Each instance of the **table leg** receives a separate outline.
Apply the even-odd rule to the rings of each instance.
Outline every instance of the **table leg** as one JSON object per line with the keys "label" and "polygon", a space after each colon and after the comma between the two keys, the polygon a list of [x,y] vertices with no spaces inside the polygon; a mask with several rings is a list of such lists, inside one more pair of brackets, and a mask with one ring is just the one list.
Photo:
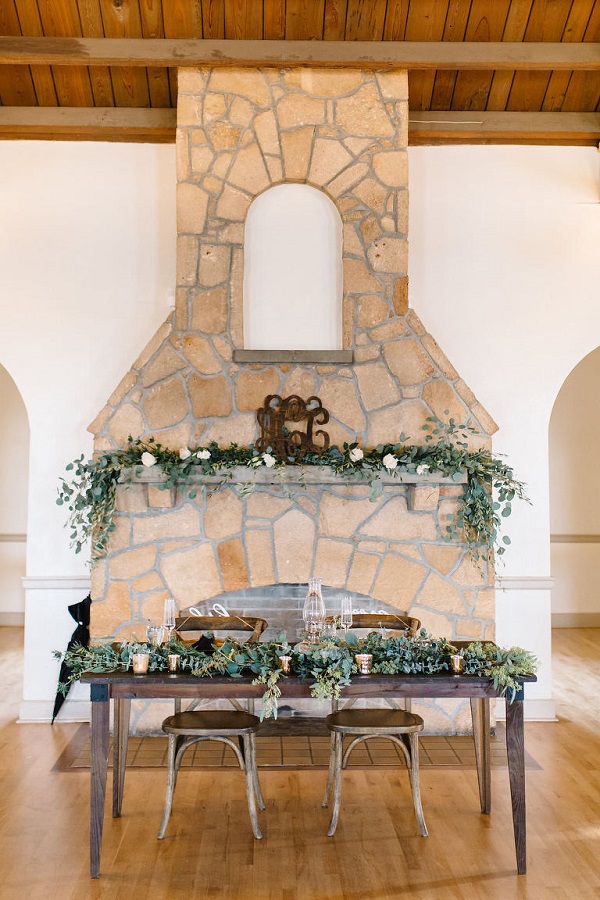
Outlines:
{"label": "table leg", "polygon": [[523,709],[523,686],[521,685],[513,702],[506,701],[506,737],[514,832],[518,874],[524,874],[526,870],[526,816]]}
{"label": "table leg", "polygon": [[478,698],[472,697],[470,700],[478,780],[481,812],[489,815],[491,811],[491,768],[490,745],[490,698]]}
{"label": "table leg", "polygon": [[97,878],[99,874],[107,774],[109,738],[109,701],[108,684],[91,684],[91,764],[90,835],[90,873],[92,878]]}
{"label": "table leg", "polygon": [[115,705],[113,747],[113,817],[120,817],[122,808],[129,730],[131,701],[127,699],[117,699]]}

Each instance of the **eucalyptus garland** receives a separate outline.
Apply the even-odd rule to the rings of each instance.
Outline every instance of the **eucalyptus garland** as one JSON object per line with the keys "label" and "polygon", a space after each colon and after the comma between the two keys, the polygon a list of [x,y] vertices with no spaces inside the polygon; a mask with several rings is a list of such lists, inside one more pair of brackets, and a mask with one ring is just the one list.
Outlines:
{"label": "eucalyptus garland", "polygon": [[70,677],[60,687],[64,694],[85,673],[106,673],[131,670],[133,653],[149,653],[149,672],[168,672],[168,654],[178,654],[180,671],[201,678],[217,675],[235,677],[255,675],[253,683],[266,685],[260,718],[277,717],[277,703],[281,693],[278,682],[282,674],[279,656],[291,656],[291,675],[312,680],[311,696],[318,699],[338,699],[343,687],[351,684],[351,677],[359,672],[354,658],[359,652],[372,654],[372,673],[388,675],[431,675],[450,671],[450,655],[460,654],[464,661],[464,674],[491,679],[495,689],[512,701],[516,693],[519,677],[533,675],[539,663],[533,654],[518,647],[503,649],[492,643],[473,642],[459,651],[446,638],[434,638],[423,629],[416,635],[385,638],[380,632],[371,632],[363,641],[350,631],[345,638],[329,637],[314,645],[302,642],[291,647],[282,635],[279,641],[245,643],[229,638],[222,644],[214,643],[212,652],[201,651],[175,640],[158,646],[134,641],[74,648],[64,653],[55,652],[55,657],[62,660],[70,670]]}
{"label": "eucalyptus garland", "polygon": [[[510,515],[515,497],[526,500],[523,484],[516,479],[512,468],[486,448],[469,450],[469,433],[476,434],[471,426],[430,417],[422,428],[426,432],[424,444],[409,444],[402,433],[397,443],[382,444],[370,449],[362,449],[357,442],[330,447],[323,454],[309,453],[302,459],[302,466],[328,466],[341,478],[351,476],[360,478],[370,485],[370,498],[375,502],[383,492],[381,474],[393,475],[401,481],[403,473],[422,475],[437,473],[461,483],[466,475],[467,481],[456,516],[447,514],[446,539],[465,543],[474,559],[491,560],[494,554],[501,556],[510,542],[509,536],[498,536],[502,520]],[[82,455],[66,467],[71,479],[61,478],[56,503],[67,507],[71,544],[77,554],[90,542],[92,561],[106,555],[110,534],[115,528],[113,521],[117,483],[131,483],[131,477],[156,466],[162,472],[161,491],[189,485],[188,497],[196,497],[198,476],[217,476],[216,490],[233,480],[232,470],[240,466],[255,470],[264,467],[280,472],[284,483],[284,470],[294,462],[278,458],[270,451],[258,453],[253,446],[241,447],[234,443],[227,447],[219,447],[214,441],[204,447],[184,448],[174,451],[163,446],[152,437],[145,441],[130,436],[126,447],[118,451],[102,453],[88,460]],[[253,489],[253,484],[241,484],[243,494]]]}

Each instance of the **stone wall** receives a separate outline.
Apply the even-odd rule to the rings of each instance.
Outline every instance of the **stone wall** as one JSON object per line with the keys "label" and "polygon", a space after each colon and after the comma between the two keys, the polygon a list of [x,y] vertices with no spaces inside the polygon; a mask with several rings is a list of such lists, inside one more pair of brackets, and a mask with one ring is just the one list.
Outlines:
{"label": "stone wall", "polygon": [[[480,433],[473,443],[488,445],[496,426],[408,305],[407,73],[300,69],[222,69],[179,71],[177,152],[178,260],[176,309],[132,367],[92,425],[98,450],[122,446],[129,435],[155,438],[172,449],[215,441],[247,445],[257,437],[256,411],[268,393],[318,395],[332,416],[328,428],[333,444],[358,439],[365,447],[396,440],[402,432],[418,444],[427,415],[471,420]],[[228,590],[281,582],[303,582],[314,572],[331,586],[356,590],[415,614],[434,632],[460,637],[493,637],[492,572],[475,570],[460,547],[443,542],[445,515],[455,509],[461,487],[445,486],[420,509],[408,511],[407,488],[393,486],[373,505],[362,486],[311,485],[293,502],[275,485],[261,485],[247,498],[234,487],[192,501],[185,493],[167,494],[154,485],[140,484],[119,490],[116,524],[107,559],[93,571],[92,633],[96,638],[130,634],[145,619],[161,618],[163,597],[172,593],[181,608]],[[353,364],[310,365],[233,362],[234,352],[244,348],[242,307],[244,219],[254,196],[283,181],[305,182],[329,194],[343,221],[343,344],[353,352]]]}

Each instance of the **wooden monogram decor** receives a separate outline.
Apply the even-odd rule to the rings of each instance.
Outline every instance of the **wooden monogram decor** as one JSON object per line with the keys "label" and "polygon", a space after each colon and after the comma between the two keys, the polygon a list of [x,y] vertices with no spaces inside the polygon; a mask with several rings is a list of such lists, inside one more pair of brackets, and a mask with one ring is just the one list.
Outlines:
{"label": "wooden monogram decor", "polygon": [[[260,427],[260,434],[255,445],[258,452],[266,452],[270,447],[276,455],[292,463],[299,463],[307,452],[321,454],[329,448],[330,442],[328,433],[320,428],[313,433],[314,425],[325,425],[329,420],[329,413],[323,406],[320,399],[313,395],[306,401],[295,394],[283,399],[280,395],[270,395],[265,398],[264,406],[257,411],[257,420]],[[305,431],[292,427],[306,421]],[[319,443],[315,443],[314,437],[319,439]]]}

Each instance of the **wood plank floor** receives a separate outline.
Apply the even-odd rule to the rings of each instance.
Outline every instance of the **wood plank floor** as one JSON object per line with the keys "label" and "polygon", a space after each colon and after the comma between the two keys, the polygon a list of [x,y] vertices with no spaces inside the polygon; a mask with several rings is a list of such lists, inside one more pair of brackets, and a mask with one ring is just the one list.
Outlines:
{"label": "wood plank floor", "polygon": [[575,900],[600,897],[600,629],[565,629],[554,632],[557,724],[526,724],[526,747],[542,768],[528,771],[528,875],[516,876],[507,770],[493,769],[493,811],[491,817],[480,816],[475,770],[434,767],[422,771],[423,804],[430,834],[425,840],[417,834],[405,771],[376,767],[346,772],[340,825],[334,838],[326,837],[328,815],[319,807],[325,778],[323,770],[267,770],[260,772],[267,808],[260,818],[265,838],[259,843],[251,837],[241,773],[226,769],[182,772],[166,840],[155,840],[163,803],[164,769],[141,769],[129,771],[122,819],[105,821],[101,879],[92,882],[88,876],[88,815],[89,773],[52,771],[78,725],[16,725],[20,687],[16,673],[22,636],[19,629],[0,628],[0,673],[4,690],[0,705],[0,900],[101,900],[170,900],[223,897],[238,900],[374,900],[400,898],[476,900],[522,898],[533,900]]}

